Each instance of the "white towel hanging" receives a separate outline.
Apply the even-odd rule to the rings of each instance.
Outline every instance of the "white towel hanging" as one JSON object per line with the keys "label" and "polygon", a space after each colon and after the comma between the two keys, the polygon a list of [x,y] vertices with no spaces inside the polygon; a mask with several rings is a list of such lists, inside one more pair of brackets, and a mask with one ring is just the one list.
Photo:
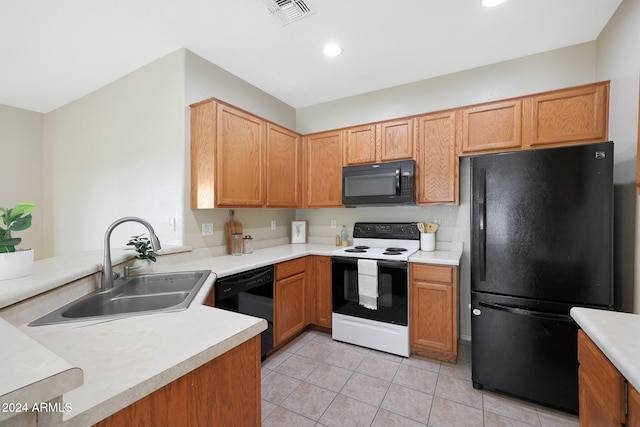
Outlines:
{"label": "white towel hanging", "polygon": [[378,288],[378,275],[377,260],[359,259],[358,262],[358,284],[359,304],[364,307],[373,310],[377,310]]}

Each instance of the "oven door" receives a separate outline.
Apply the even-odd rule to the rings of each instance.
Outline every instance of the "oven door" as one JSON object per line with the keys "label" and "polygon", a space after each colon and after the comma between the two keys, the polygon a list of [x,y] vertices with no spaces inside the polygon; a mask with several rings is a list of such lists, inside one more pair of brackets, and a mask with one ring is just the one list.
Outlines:
{"label": "oven door", "polygon": [[377,310],[372,310],[359,305],[358,284],[358,275],[357,258],[341,257],[332,257],[332,304],[333,312],[367,319],[406,326],[408,325],[408,270],[406,261],[393,261],[377,260],[378,274],[378,291]]}

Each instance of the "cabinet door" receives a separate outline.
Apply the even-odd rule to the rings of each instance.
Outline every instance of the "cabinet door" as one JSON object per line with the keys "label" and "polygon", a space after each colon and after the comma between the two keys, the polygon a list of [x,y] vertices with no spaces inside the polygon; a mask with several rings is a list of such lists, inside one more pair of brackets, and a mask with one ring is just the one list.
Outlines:
{"label": "cabinet door", "polygon": [[217,104],[216,158],[216,198],[218,207],[260,207],[264,205],[265,197],[264,198],[265,187],[263,178],[264,174],[264,152],[266,128],[266,122],[256,117],[222,104]]}
{"label": "cabinet door", "polygon": [[552,92],[535,96],[525,100],[525,123],[529,129],[525,133],[525,140],[523,145],[535,147],[539,146],[562,145],[568,143],[603,142],[607,141],[608,129],[608,100],[609,86],[608,82],[588,86]]}
{"label": "cabinet door", "polygon": [[344,165],[351,165],[369,163],[375,163],[377,158],[380,158],[376,154],[376,125],[366,125],[351,128],[344,130]]}
{"label": "cabinet door", "polygon": [[581,426],[606,426],[621,425],[625,420],[625,379],[607,358],[587,336],[583,331],[579,329],[578,334],[579,389],[580,419]]}
{"label": "cabinet door", "polygon": [[192,209],[211,209],[215,207],[214,191],[215,187],[215,136],[216,124],[215,101],[209,100],[191,106],[190,112],[191,116],[191,150],[190,154],[191,162],[191,195],[190,200]]}
{"label": "cabinet door", "polygon": [[325,256],[309,256],[308,258],[310,267],[306,278],[310,295],[308,299],[308,306],[312,309],[310,310],[311,316],[310,323],[327,328],[331,328],[332,316],[331,257]]}
{"label": "cabinet door", "polygon": [[454,267],[430,265],[420,265],[412,264],[410,272],[411,282],[410,313],[410,338],[412,351],[422,355],[455,363],[457,359],[457,291],[455,286],[457,279],[457,271]]}
{"label": "cabinet door", "polygon": [[342,207],[342,161],[343,157],[342,144],[342,131],[333,131],[305,136],[305,159],[306,169],[305,183],[306,191],[304,203],[306,207]]}
{"label": "cabinet door", "polygon": [[456,141],[458,136],[457,119],[457,111],[423,116],[417,119],[418,125],[416,151],[417,185],[417,200],[419,204],[446,203],[459,203],[459,162],[456,150]]}
{"label": "cabinet door", "polygon": [[293,276],[277,281],[275,285],[274,302],[274,330],[275,334],[274,345],[279,345],[279,344],[303,330],[306,325],[305,308],[305,273],[300,273]]}
{"label": "cabinet door", "polygon": [[266,167],[267,200],[266,207],[301,207],[301,187],[302,151],[300,135],[273,124],[268,124],[267,132]]}
{"label": "cabinet door", "polygon": [[413,119],[407,119],[405,120],[399,120],[380,123],[378,126],[378,130],[380,145],[380,161],[390,161],[408,159],[412,159],[414,155],[414,123]]}
{"label": "cabinet door", "polygon": [[482,105],[468,108],[462,110],[462,140],[461,153],[470,154],[520,148],[522,137],[522,100],[512,100]]}

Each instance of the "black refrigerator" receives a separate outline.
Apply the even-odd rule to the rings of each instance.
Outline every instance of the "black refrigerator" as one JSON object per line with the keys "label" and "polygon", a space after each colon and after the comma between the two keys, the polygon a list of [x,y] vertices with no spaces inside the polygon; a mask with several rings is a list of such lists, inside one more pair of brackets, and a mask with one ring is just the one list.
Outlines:
{"label": "black refrigerator", "polygon": [[578,413],[577,326],[568,313],[572,306],[612,309],[613,302],[613,142],[485,155],[471,158],[472,193],[471,218],[471,279],[472,381],[475,388],[497,391],[573,413]]}

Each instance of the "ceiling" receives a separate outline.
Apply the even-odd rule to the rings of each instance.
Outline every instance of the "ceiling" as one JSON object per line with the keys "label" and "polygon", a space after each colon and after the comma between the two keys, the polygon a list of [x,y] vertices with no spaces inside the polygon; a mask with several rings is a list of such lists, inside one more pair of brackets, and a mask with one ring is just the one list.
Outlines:
{"label": "ceiling", "polygon": [[[315,13],[287,25],[269,11],[262,0],[0,0],[0,103],[44,113],[73,101],[169,53],[186,48],[290,105],[298,108],[572,45],[596,39],[622,0],[510,0],[494,8],[485,8],[476,0],[303,0]],[[327,41],[339,41],[343,54],[329,59],[321,53]]]}

